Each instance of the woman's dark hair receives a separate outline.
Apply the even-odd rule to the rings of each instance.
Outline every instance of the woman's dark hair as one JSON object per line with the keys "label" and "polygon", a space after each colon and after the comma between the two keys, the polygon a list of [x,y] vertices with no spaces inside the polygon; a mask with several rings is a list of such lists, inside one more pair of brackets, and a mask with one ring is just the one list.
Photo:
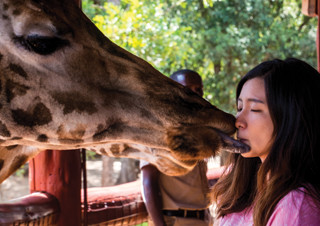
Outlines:
{"label": "woman's dark hair", "polygon": [[311,196],[319,205],[320,199],[320,79],[320,74],[312,67],[299,59],[289,58],[284,61],[277,59],[261,63],[246,74],[238,84],[236,96],[238,98],[244,84],[249,80],[258,77],[262,78],[264,82],[268,107],[274,127],[273,137],[274,141],[269,154],[263,163],[257,158],[245,158],[238,154],[232,154],[230,160],[230,166],[225,174],[218,182],[213,189],[213,197],[217,202],[218,215],[223,216],[235,212],[239,212],[255,204],[253,208],[253,215],[254,225],[266,225],[278,202],[290,191],[304,187],[307,194]]}

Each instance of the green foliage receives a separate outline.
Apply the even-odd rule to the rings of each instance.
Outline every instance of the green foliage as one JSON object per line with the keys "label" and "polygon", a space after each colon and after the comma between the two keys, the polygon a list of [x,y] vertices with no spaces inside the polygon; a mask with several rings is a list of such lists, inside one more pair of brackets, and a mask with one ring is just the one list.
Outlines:
{"label": "green foliage", "polygon": [[174,1],[164,0],[122,0],[118,5],[105,1],[103,5],[93,4],[92,0],[83,0],[83,10],[94,22],[105,35],[118,45],[149,62],[166,76],[179,69],[185,68],[192,69],[200,73],[204,81],[205,98],[213,104],[226,111],[234,113],[235,88],[241,76],[262,61],[274,58],[296,57],[306,61],[316,67],[316,46],[315,42],[317,22],[316,18],[305,17],[301,12],[301,0],[188,0],[178,0]]}
{"label": "green foliage", "polygon": [[25,164],[18,169],[15,173],[15,176],[20,177],[24,177],[28,176],[28,172],[29,164],[27,163]]}
{"label": "green foliage", "polygon": [[137,224],[136,226],[148,226],[148,224],[149,223],[145,222],[141,224]]}
{"label": "green foliage", "polygon": [[102,158],[101,157],[101,155],[99,155],[94,152],[90,150],[86,150],[86,160],[94,160]]}

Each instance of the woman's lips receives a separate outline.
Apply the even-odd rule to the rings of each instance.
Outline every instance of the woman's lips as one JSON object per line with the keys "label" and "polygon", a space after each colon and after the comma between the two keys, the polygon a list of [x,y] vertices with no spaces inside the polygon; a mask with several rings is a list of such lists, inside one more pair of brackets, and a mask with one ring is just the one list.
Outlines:
{"label": "woman's lips", "polygon": [[250,145],[249,141],[247,139],[241,138],[238,137],[237,140],[241,143],[245,144],[248,148],[245,152],[241,152],[243,153],[246,153],[250,151],[251,148]]}
{"label": "woman's lips", "polygon": [[243,143],[248,144],[248,140],[246,139],[239,138],[241,139],[238,138],[237,140]]}
{"label": "woman's lips", "polygon": [[231,137],[216,129],[214,130],[220,135],[222,144],[221,145],[223,150],[226,151],[233,153],[245,153],[250,151],[250,146],[245,143],[235,139],[232,137]]}

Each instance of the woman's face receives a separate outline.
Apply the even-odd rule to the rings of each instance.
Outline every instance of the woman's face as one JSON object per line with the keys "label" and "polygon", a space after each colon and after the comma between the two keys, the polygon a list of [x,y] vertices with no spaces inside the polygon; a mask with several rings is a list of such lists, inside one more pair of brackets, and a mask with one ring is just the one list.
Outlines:
{"label": "woman's face", "polygon": [[269,111],[266,99],[266,95],[265,91],[264,80],[261,78],[254,78],[247,81],[243,86],[237,102],[237,113],[236,118],[237,136],[240,141],[248,145],[252,148],[249,152],[241,154],[244,158],[256,157],[260,157],[261,161],[263,162],[267,156],[270,150],[273,140],[272,136],[274,128]]}

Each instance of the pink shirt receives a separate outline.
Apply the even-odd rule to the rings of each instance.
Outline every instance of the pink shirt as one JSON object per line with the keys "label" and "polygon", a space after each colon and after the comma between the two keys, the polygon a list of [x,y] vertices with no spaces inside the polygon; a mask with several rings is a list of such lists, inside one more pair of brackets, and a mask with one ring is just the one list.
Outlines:
{"label": "pink shirt", "polygon": [[[320,226],[320,209],[316,207],[313,199],[304,193],[297,190],[295,190],[288,193],[277,205],[273,213],[268,221],[267,226],[285,226],[283,225],[292,226]],[[234,226],[238,225],[245,226],[253,225],[252,209],[250,210],[245,210],[241,212],[229,214],[224,217],[220,220],[220,225],[225,226]],[[302,191],[305,189],[301,189]]]}

